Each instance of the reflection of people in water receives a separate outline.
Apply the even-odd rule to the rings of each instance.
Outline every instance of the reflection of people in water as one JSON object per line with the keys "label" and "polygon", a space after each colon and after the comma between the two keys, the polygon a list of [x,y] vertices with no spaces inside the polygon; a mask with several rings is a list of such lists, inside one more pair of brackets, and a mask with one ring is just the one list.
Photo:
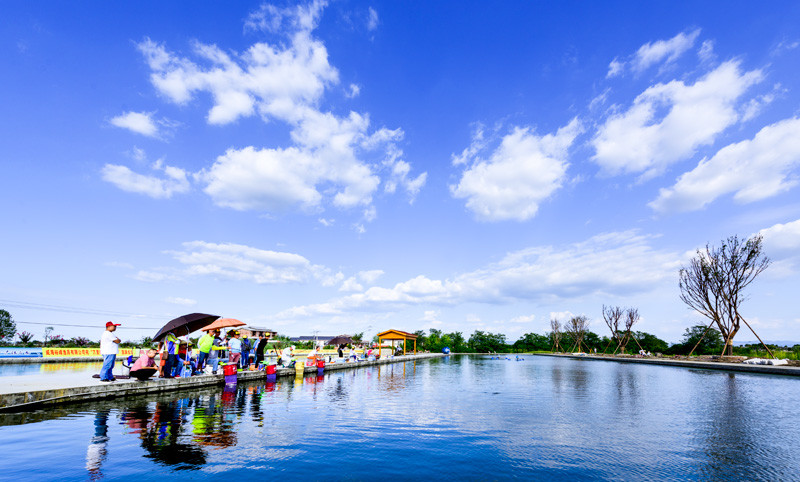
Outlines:
{"label": "reflection of people in water", "polygon": [[142,440],[141,445],[149,453],[145,456],[165,465],[180,465],[184,464],[189,468],[198,468],[206,463],[206,453],[200,448],[193,444],[179,442],[182,430],[187,421],[184,409],[184,399],[167,402],[157,402],[151,421],[147,425],[147,430],[142,432],[140,436]]}
{"label": "reflection of people in water", "polygon": [[105,460],[107,455],[108,429],[108,420],[109,410],[101,410],[96,413],[94,422],[95,430],[95,434],[91,439],[87,449],[86,460],[86,468],[89,474],[90,480],[100,480],[103,476],[101,469],[102,465]]}

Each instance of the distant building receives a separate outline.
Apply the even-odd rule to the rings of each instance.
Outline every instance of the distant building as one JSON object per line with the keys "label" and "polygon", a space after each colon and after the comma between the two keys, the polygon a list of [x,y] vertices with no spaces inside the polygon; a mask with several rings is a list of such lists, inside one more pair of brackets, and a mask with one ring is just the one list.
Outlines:
{"label": "distant building", "polygon": [[262,334],[269,339],[275,337],[278,333],[269,329],[265,328],[258,327],[252,326],[246,326],[238,329],[239,333],[243,336],[247,336],[248,338],[252,338],[257,337]]}

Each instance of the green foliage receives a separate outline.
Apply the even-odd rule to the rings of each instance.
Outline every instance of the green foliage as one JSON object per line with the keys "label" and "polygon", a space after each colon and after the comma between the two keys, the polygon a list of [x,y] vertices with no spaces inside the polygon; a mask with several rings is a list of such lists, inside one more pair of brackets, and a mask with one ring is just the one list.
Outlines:
{"label": "green foliage", "polygon": [[463,353],[472,351],[468,346],[461,332],[444,333],[440,330],[434,329],[429,329],[429,335],[426,335],[424,330],[419,330],[414,333],[417,337],[417,350],[426,350],[432,352],[440,352],[444,347],[449,347],[452,353]]}
{"label": "green foliage", "polygon": [[638,341],[640,346],[646,351],[653,353],[666,353],[669,347],[668,343],[665,341],[660,339],[654,335],[644,332],[637,332],[632,333],[637,341]]}
{"label": "green foliage", "polygon": [[13,339],[16,333],[16,325],[11,315],[8,311],[0,309],[0,341],[7,339]]}
{"label": "green foliage", "polygon": [[353,335],[351,337],[354,341],[358,343],[362,343],[363,342],[364,332],[360,332]]}
{"label": "green foliage", "polygon": [[[770,354],[762,344],[748,344],[747,345],[739,346],[733,348],[733,354],[737,356],[745,356],[749,358],[771,358]],[[772,344],[767,344],[767,346],[775,357],[781,359],[785,359],[796,360],[800,359],[800,345],[795,345],[791,348]]]}
{"label": "green foliage", "polygon": [[514,342],[513,347],[515,352],[549,351],[552,346],[549,336],[541,335],[534,333],[526,333],[518,340]]}
{"label": "green foliage", "polygon": [[692,355],[718,355],[722,352],[724,341],[720,332],[714,328],[710,328],[703,338],[703,334],[707,327],[703,325],[696,325],[685,329],[682,342],[671,346],[666,352],[668,354],[688,355],[702,337],[702,340],[694,351]]}
{"label": "green foliage", "polygon": [[468,342],[468,345],[473,351],[481,353],[494,352],[500,352],[507,351],[508,347],[506,343],[506,338],[504,334],[498,334],[476,330],[471,336]]}

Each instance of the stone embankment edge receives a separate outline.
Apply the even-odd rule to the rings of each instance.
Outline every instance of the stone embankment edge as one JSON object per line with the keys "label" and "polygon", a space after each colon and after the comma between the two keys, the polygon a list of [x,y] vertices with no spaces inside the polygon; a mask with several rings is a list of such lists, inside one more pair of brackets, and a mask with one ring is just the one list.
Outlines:
{"label": "stone embankment edge", "polygon": [[586,360],[593,360],[613,362],[632,363],[648,364],[666,366],[701,369],[737,372],[767,374],[800,377],[800,367],[796,367],[765,365],[750,365],[741,363],[710,362],[654,358],[611,357],[588,355],[555,354],[541,353],[528,354],[528,355],[537,356],[545,356]]}
{"label": "stone embankment edge", "polygon": [[[101,384],[79,387],[52,389],[0,394],[0,412],[16,412],[34,409],[44,406],[56,405],[154,393],[192,389],[200,387],[224,384],[224,375],[201,375],[187,378],[159,379],[140,382],[134,381],[115,384]],[[421,354],[395,357],[373,361],[364,361],[356,363],[344,363],[326,364],[325,372],[405,362],[447,356],[440,353]],[[246,382],[266,379],[266,373],[262,371],[238,372],[238,380]],[[296,377],[295,368],[278,368],[275,373],[279,377]],[[304,374],[310,374],[318,372],[316,367],[305,367]]]}

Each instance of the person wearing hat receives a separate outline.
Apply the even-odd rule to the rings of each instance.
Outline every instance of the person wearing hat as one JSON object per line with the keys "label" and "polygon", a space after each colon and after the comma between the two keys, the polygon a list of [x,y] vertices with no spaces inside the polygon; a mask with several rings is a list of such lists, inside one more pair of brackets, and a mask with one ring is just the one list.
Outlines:
{"label": "person wearing hat", "polygon": [[159,350],[160,352],[163,345],[163,352],[167,355],[162,374],[163,378],[174,378],[174,371],[176,371],[179,365],[177,353],[179,348],[179,341],[172,332],[169,332],[159,344]]}
{"label": "person wearing hat", "polygon": [[103,365],[100,372],[100,382],[112,382],[116,380],[113,374],[113,370],[119,347],[120,339],[115,336],[114,332],[119,325],[110,321],[106,323],[106,329],[101,336],[100,347],[100,353],[103,358]]}
{"label": "person wearing hat", "polygon": [[229,363],[238,364],[241,357],[242,347],[241,341],[239,337],[240,335],[238,331],[233,332],[233,338],[230,338],[228,342],[228,346],[230,350]]}

